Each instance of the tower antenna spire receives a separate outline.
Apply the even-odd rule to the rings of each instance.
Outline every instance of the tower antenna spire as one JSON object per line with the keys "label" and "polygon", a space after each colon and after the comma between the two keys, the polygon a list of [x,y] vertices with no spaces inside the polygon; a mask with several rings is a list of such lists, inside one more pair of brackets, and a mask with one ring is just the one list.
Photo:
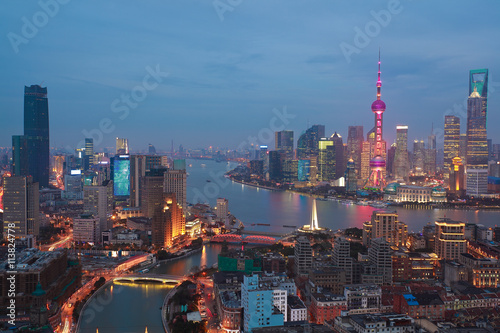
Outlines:
{"label": "tower antenna spire", "polygon": [[379,53],[378,68],[378,72],[377,89],[377,100],[380,100],[381,98],[381,87],[382,83],[381,80],[381,71],[380,69],[381,65],[380,50],[380,46],[379,48]]}

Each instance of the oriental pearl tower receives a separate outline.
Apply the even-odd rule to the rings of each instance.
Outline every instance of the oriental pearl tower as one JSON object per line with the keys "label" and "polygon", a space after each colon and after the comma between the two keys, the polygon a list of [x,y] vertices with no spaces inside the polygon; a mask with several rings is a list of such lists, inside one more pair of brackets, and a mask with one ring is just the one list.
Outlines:
{"label": "oriental pearl tower", "polygon": [[372,103],[371,107],[372,111],[375,115],[375,140],[373,143],[374,147],[371,149],[373,158],[370,161],[370,167],[371,171],[370,176],[365,185],[368,188],[376,188],[382,190],[385,186],[385,174],[386,162],[384,157],[385,153],[385,142],[382,137],[383,121],[383,114],[385,111],[386,107],[385,103],[381,99],[381,88],[382,84],[381,79],[380,62],[380,49],[379,52],[378,70],[377,91],[377,99]]}

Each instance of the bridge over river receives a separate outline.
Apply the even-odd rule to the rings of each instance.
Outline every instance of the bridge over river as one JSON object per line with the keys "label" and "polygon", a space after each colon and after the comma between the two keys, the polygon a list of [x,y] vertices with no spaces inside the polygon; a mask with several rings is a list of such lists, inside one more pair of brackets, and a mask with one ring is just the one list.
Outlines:
{"label": "bridge over river", "polygon": [[123,282],[129,281],[133,282],[140,281],[145,281],[149,282],[153,281],[165,283],[176,283],[180,282],[185,278],[182,276],[171,275],[157,274],[149,274],[135,274],[123,276],[118,276],[113,278],[113,281],[125,281]]}

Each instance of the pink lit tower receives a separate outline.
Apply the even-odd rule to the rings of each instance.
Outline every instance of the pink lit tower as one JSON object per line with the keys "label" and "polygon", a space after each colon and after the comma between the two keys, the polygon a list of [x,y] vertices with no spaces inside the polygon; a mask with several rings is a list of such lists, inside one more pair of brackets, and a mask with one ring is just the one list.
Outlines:
{"label": "pink lit tower", "polygon": [[383,114],[385,111],[386,107],[385,103],[381,100],[381,88],[382,84],[381,79],[380,62],[380,49],[379,52],[378,70],[377,91],[377,99],[372,103],[371,107],[372,111],[375,115],[375,126],[373,130],[375,135],[374,141],[372,142],[370,166],[371,172],[369,177],[365,185],[366,188],[375,188],[382,190],[385,186],[386,163],[385,159],[386,153],[386,144],[382,137],[383,121]]}

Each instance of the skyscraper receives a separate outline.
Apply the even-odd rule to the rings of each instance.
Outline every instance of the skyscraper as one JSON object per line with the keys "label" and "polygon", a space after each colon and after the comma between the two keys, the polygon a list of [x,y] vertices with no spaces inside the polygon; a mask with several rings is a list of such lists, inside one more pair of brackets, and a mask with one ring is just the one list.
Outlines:
{"label": "skyscraper", "polygon": [[346,280],[346,284],[351,284],[353,281],[353,259],[350,255],[350,245],[349,241],[342,237],[337,237],[334,242],[333,251],[332,261],[333,265],[342,269],[345,271]]}
{"label": "skyscraper", "polygon": [[263,168],[264,172],[269,169],[269,161],[268,150],[268,146],[262,145],[259,148],[259,159],[263,161]]}
{"label": "skyscraper", "polygon": [[459,156],[460,132],[460,118],[450,115],[445,116],[444,129],[444,170],[445,178],[449,178],[449,172],[452,161],[453,158]]}
{"label": "skyscraper", "polygon": [[372,213],[371,220],[363,223],[363,245],[370,247],[373,239],[382,238],[382,237],[390,243],[396,246],[406,246],[408,232],[408,228],[406,224],[398,220],[398,215],[396,211],[381,210],[377,210]]}
{"label": "skyscraper", "polygon": [[376,238],[371,241],[371,245],[368,251],[368,257],[370,264],[377,268],[377,274],[383,276],[383,284],[388,285],[392,284],[392,251],[389,243],[383,238]]}
{"label": "skyscraper", "polygon": [[217,210],[216,212],[218,221],[225,222],[229,212],[228,209],[228,200],[225,198],[218,198],[217,201]]}
{"label": "skyscraper", "polygon": [[413,151],[413,171],[416,176],[420,176],[424,174],[425,152],[425,145],[423,140],[414,140]]}
{"label": "skyscraper", "polygon": [[334,179],[339,179],[337,178],[343,177],[346,169],[346,162],[344,159],[344,147],[342,138],[336,131],[331,137],[332,142],[333,140],[333,145],[335,148],[335,170]]}
{"label": "skyscraper", "polygon": [[329,138],[321,138],[318,144],[319,149],[318,152],[318,181],[329,181],[334,179],[335,171],[336,171],[335,164],[335,148],[333,140]]}
{"label": "skyscraper", "polygon": [[450,168],[449,183],[449,187],[450,193],[454,193],[458,196],[462,196],[464,192],[464,181],[465,175],[464,166],[460,157],[453,157],[452,163],[452,167]]}
{"label": "skyscraper", "polygon": [[306,133],[301,134],[297,142],[297,159],[305,159],[312,156],[317,156],[318,152],[318,144],[319,140],[325,136],[325,125],[314,125],[304,132]]}
{"label": "skyscraper", "polygon": [[154,145],[150,144],[148,146],[148,153],[152,155],[156,154],[156,150]]}
{"label": "skyscraper", "polygon": [[425,152],[425,156],[424,171],[427,175],[432,176],[434,176],[436,172],[437,146],[436,145],[436,136],[434,133],[433,128],[431,132],[431,133],[428,137],[428,146]]}
{"label": "skyscraper", "polygon": [[345,175],[346,192],[348,195],[352,195],[356,194],[357,189],[357,185],[355,169],[355,164],[352,158],[351,157],[347,163],[347,165]]}
{"label": "skyscraper", "polygon": [[84,214],[94,215],[94,217],[99,218],[101,232],[112,228],[113,224],[110,218],[113,210],[113,181],[105,181],[101,186],[84,186],[83,190],[84,194]]}
{"label": "skyscraper", "polygon": [[127,155],[114,156],[111,162],[112,162],[112,178],[114,185],[114,196],[123,199],[130,196],[130,157]]}
{"label": "skyscraper", "polygon": [[480,70],[471,70],[469,80],[469,97],[467,103],[467,148],[466,152],[467,190],[467,195],[478,195],[487,193],[488,148],[486,127],[487,109],[487,99],[488,69],[482,69]]}
{"label": "skyscraper", "polygon": [[94,164],[94,149],[93,138],[85,138],[85,145],[84,164],[84,169],[87,170]]}
{"label": "skyscraper", "polygon": [[154,245],[162,247],[171,247],[176,239],[185,234],[185,216],[182,208],[177,202],[175,193],[163,193],[161,203],[156,206],[152,222],[152,241]]}
{"label": "skyscraper", "polygon": [[29,87],[25,87],[24,106],[24,134],[26,142],[27,163],[28,175],[32,175],[34,183],[39,183],[40,188],[48,187],[49,183],[49,120],[48,109],[47,88],[43,88],[38,85],[33,85]]}
{"label": "skyscraper", "polygon": [[458,260],[460,254],[467,251],[467,241],[465,238],[465,222],[454,221],[448,218],[441,218],[434,222],[436,228],[435,243],[435,252],[440,259],[454,260]]}
{"label": "skyscraper", "polygon": [[297,276],[303,275],[307,275],[312,267],[312,250],[310,242],[308,238],[304,236],[299,236],[296,240],[294,251],[295,261],[295,271]]}
{"label": "skyscraper", "polygon": [[164,174],[167,169],[156,169],[146,172],[144,176],[140,177],[140,200],[134,199],[135,202],[140,203],[141,208],[142,212],[145,217],[152,218],[154,215],[156,207],[160,205],[162,200],[164,185]]}
{"label": "skyscraper", "polygon": [[116,154],[119,155],[128,155],[129,153],[128,139],[122,138],[118,138],[117,136],[116,141]]}
{"label": "skyscraper", "polygon": [[396,143],[393,143],[388,150],[387,153],[386,170],[388,175],[390,175],[391,179],[394,175],[394,164],[396,151],[397,147]]}
{"label": "skyscraper", "polygon": [[397,133],[396,144],[396,148],[393,167],[394,178],[398,180],[407,180],[409,173],[409,166],[407,145],[408,139],[408,126],[404,125],[399,125],[396,127]]}
{"label": "skyscraper", "polygon": [[13,135],[12,138],[12,174],[15,176],[25,176],[29,174],[28,169],[28,158],[27,147],[26,136],[20,135]]}
{"label": "skyscraper", "polygon": [[379,52],[377,89],[377,99],[373,102],[371,107],[372,111],[375,115],[375,140],[373,148],[374,150],[374,155],[370,161],[371,174],[365,186],[382,189],[385,185],[385,169],[386,165],[385,160],[386,151],[385,146],[385,142],[383,139],[383,114],[386,109],[386,104],[381,99],[381,85],[382,87],[380,66],[381,62]]}
{"label": "skyscraper", "polygon": [[361,165],[361,180],[366,181],[370,175],[370,155],[371,157],[370,146],[371,146],[369,141],[364,141],[362,144]]}
{"label": "skyscraper", "polygon": [[[39,192],[38,183],[34,183],[31,176],[12,176],[3,178],[4,196],[3,195],[4,213],[3,223],[4,239],[7,235],[7,229],[14,229],[15,238],[23,238],[30,235],[38,236],[39,232]],[[13,222],[14,227],[8,227]]]}
{"label": "skyscraper", "polygon": [[294,155],[294,141],[293,139],[294,135],[293,131],[288,130],[285,130],[281,131],[275,132],[275,150],[279,151],[280,153],[284,153],[287,159],[293,159]]}
{"label": "skyscraper", "polygon": [[275,181],[281,181],[283,177],[282,174],[282,165],[281,154],[277,151],[269,151],[268,159],[269,179]]}
{"label": "skyscraper", "polygon": [[361,158],[363,138],[363,126],[348,126],[347,150],[347,156],[344,157],[348,159],[352,158],[355,166],[355,170],[357,177],[360,177],[361,171]]}
{"label": "skyscraper", "polygon": [[187,209],[186,194],[187,188],[186,190],[186,185],[187,177],[186,170],[178,170],[170,169],[164,173],[164,193],[175,193],[176,203],[182,208],[184,215]]}

